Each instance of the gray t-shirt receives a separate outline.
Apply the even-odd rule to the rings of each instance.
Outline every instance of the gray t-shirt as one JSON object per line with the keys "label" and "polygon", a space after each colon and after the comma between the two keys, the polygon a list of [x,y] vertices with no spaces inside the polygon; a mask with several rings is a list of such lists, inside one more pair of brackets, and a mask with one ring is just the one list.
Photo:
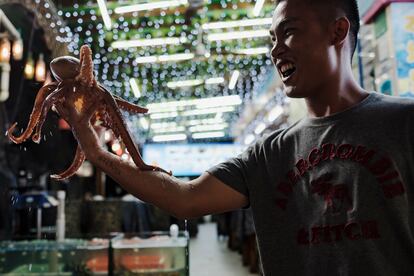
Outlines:
{"label": "gray t-shirt", "polygon": [[276,131],[254,144],[238,157],[211,168],[208,172],[236,190],[247,196],[252,209],[263,267],[266,276],[273,275],[414,275],[414,194],[414,100],[385,96],[372,92],[367,98],[351,108],[328,117],[304,119],[286,129]]}

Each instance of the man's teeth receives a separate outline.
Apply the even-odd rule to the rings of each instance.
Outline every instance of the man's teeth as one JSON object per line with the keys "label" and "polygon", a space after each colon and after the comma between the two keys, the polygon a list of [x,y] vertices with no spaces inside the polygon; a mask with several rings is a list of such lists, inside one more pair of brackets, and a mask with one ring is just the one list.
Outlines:
{"label": "man's teeth", "polygon": [[290,64],[286,64],[281,67],[281,70],[282,74],[285,74],[287,71],[295,68],[293,64],[289,63]]}

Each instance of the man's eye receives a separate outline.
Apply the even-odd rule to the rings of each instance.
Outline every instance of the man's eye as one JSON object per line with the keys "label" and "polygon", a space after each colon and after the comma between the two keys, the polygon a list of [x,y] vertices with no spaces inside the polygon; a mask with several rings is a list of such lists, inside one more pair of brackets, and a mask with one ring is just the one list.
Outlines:
{"label": "man's eye", "polygon": [[294,30],[293,28],[289,28],[285,30],[284,33],[287,37],[288,36],[292,34],[293,34]]}

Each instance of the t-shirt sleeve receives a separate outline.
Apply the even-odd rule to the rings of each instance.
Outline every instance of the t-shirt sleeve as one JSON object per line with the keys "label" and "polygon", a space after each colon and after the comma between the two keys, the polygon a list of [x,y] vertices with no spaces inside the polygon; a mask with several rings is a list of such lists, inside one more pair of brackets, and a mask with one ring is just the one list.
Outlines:
{"label": "t-shirt sleeve", "polygon": [[254,146],[251,146],[238,156],[230,159],[211,168],[206,171],[227,185],[246,196],[249,197],[249,191],[248,184],[250,180],[250,176],[254,173],[256,166],[256,159],[255,150]]}

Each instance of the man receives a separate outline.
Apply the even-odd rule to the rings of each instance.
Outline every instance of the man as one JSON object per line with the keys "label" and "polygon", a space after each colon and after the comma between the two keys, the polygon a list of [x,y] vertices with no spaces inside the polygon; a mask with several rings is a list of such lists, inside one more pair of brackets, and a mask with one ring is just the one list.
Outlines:
{"label": "man", "polygon": [[160,172],[139,171],[135,167],[100,148],[92,128],[87,121],[73,114],[71,123],[89,160],[106,172],[128,191],[146,202],[152,203],[180,218],[188,218],[250,206],[253,211],[264,275],[411,275],[414,270],[414,247],[412,202],[413,196],[411,185],[414,181],[414,159],[413,102],[366,92],[354,80],[351,68],[351,58],[355,50],[359,23],[358,9],[355,0],[282,0],[277,3],[270,33],[273,41],[272,58],[283,81],[286,94],[290,97],[305,98],[308,109],[308,117],[286,129],[277,131],[260,140],[238,157],[216,166],[193,181],[183,182]]}

